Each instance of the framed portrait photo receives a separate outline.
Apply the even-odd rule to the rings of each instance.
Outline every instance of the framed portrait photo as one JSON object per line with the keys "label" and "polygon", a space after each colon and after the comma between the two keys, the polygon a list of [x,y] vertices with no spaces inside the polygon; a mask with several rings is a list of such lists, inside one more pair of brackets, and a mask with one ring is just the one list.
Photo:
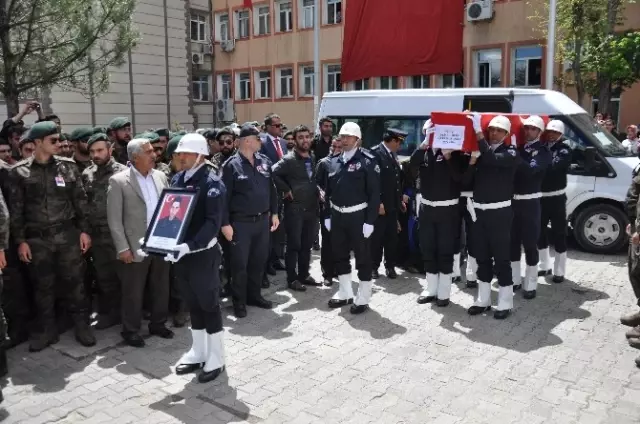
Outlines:
{"label": "framed portrait photo", "polygon": [[148,253],[164,255],[174,252],[176,246],[184,242],[185,234],[195,206],[198,192],[194,190],[175,188],[165,188],[162,192],[150,223],[146,231],[144,242],[141,249]]}

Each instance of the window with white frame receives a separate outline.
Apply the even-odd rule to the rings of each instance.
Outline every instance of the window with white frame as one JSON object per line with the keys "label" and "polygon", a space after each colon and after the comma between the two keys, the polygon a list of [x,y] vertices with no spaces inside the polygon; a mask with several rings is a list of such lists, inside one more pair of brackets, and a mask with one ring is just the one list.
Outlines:
{"label": "window with white frame", "polygon": [[288,0],[282,0],[275,3],[275,9],[277,13],[276,20],[277,25],[276,26],[277,32],[287,32],[292,31],[293,26],[292,9],[292,1]]}
{"label": "window with white frame", "polygon": [[217,95],[219,99],[231,99],[231,74],[221,74],[217,76]]}
{"label": "window with white frame", "polygon": [[256,82],[255,87],[256,91],[255,96],[256,99],[266,99],[271,98],[271,71],[267,70],[261,71],[255,71],[255,78]]}
{"label": "window with white frame", "polygon": [[282,68],[276,70],[278,82],[276,93],[276,98],[290,98],[294,96],[293,91],[293,68]]}
{"label": "window with white frame", "polygon": [[309,28],[313,28],[314,24],[315,0],[299,0],[299,11],[300,22],[299,24],[301,29]]}
{"label": "window with white frame", "polygon": [[514,48],[511,53],[511,85],[517,87],[540,87],[542,82],[542,46],[524,46]]}
{"label": "window with white frame", "polygon": [[475,52],[474,82],[477,87],[497,87],[501,86],[502,52],[500,49],[490,49],[488,50],[482,50]]}
{"label": "window with white frame", "polygon": [[204,101],[202,102],[210,101],[210,88],[209,80],[210,76],[205,75],[201,76],[192,76],[192,93],[194,101]]}
{"label": "window with white frame", "polygon": [[399,87],[399,78],[397,77],[380,77],[379,80],[379,88],[382,89],[398,89]]}
{"label": "window with white frame", "polygon": [[310,97],[314,95],[315,83],[315,74],[313,66],[301,66],[299,74],[300,83],[300,91],[299,96],[304,97]]}
{"label": "window with white frame", "polygon": [[354,81],[354,90],[358,91],[367,90],[369,89],[369,79],[360,79],[362,80],[358,80]]}
{"label": "window with white frame", "polygon": [[249,11],[247,10],[236,11],[235,27],[236,31],[236,38],[241,39],[248,38],[250,34],[249,31],[250,26],[249,25]]}
{"label": "window with white frame", "polygon": [[216,27],[215,36],[216,41],[221,42],[229,40],[230,36],[229,15],[228,13],[223,13],[215,15]]}
{"label": "window with white frame", "polygon": [[325,5],[324,12],[324,24],[337,24],[341,23],[342,17],[342,0],[322,0]]}
{"label": "window with white frame", "polygon": [[460,88],[464,87],[464,78],[462,74],[444,74],[439,77],[440,82],[439,87],[444,88]]}
{"label": "window with white frame", "polygon": [[335,64],[325,65],[325,91],[327,92],[342,91],[341,74],[341,65]]}
{"label": "window with white frame", "polygon": [[209,31],[207,31],[207,21],[206,17],[207,16],[193,12],[192,11],[190,19],[190,35],[191,41],[198,42],[207,42],[207,35]]}
{"label": "window with white frame", "polygon": [[409,88],[413,88],[417,89],[428,88],[430,87],[430,76],[428,75],[416,75],[414,76],[408,77],[406,82],[407,82]]}
{"label": "window with white frame", "polygon": [[236,74],[236,100],[251,100],[251,87],[250,72],[241,72]]}
{"label": "window with white frame", "polygon": [[270,9],[269,5],[264,5],[255,7],[254,12],[254,35],[266,35],[270,33]]}

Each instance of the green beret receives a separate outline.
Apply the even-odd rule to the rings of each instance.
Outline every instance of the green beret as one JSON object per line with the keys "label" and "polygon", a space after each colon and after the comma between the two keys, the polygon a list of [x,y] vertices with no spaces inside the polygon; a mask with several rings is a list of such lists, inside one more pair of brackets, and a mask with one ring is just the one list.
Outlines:
{"label": "green beret", "polygon": [[69,140],[69,134],[65,133],[61,133],[60,136],[60,141],[65,141]]}
{"label": "green beret", "polygon": [[108,128],[110,130],[118,130],[127,126],[131,126],[131,121],[126,117],[117,117],[110,121]]}
{"label": "green beret", "polygon": [[44,121],[34,124],[29,130],[29,134],[25,137],[31,140],[42,139],[53,134],[58,134],[58,127],[54,122],[50,121]]}
{"label": "green beret", "polygon": [[81,141],[86,142],[94,133],[94,132],[93,128],[89,127],[83,127],[75,129],[71,132],[69,139],[71,141]]}
{"label": "green beret", "polygon": [[160,141],[159,136],[157,133],[148,131],[140,134],[135,135],[134,139],[135,138],[140,138],[149,140],[152,144]]}
{"label": "green beret", "polygon": [[177,148],[179,143],[183,136],[181,135],[176,135],[170,139],[167,145],[165,153],[167,159],[169,160],[171,159],[173,154]]}
{"label": "green beret", "polygon": [[104,133],[96,133],[90,137],[88,141],[88,145],[89,147],[93,144],[100,141],[104,141],[108,142],[110,141],[108,136]]}
{"label": "green beret", "polygon": [[106,127],[97,126],[93,128],[93,133],[95,134],[102,133],[106,134],[108,131]]}
{"label": "green beret", "polygon": [[168,129],[164,128],[159,128],[153,131],[159,136],[162,137],[162,136],[166,137],[170,137],[170,133]]}

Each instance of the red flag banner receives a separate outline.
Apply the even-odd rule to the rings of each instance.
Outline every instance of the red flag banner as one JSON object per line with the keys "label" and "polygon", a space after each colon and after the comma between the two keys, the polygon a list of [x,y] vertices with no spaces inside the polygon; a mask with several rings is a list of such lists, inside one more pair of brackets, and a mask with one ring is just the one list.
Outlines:
{"label": "red flag banner", "polygon": [[463,65],[463,29],[464,1],[444,0],[350,0],[346,3],[341,75],[344,82],[380,76],[403,76],[462,73]]}
{"label": "red flag banner", "polygon": [[252,6],[252,0],[243,0],[243,6],[246,8],[252,8],[253,4]]}

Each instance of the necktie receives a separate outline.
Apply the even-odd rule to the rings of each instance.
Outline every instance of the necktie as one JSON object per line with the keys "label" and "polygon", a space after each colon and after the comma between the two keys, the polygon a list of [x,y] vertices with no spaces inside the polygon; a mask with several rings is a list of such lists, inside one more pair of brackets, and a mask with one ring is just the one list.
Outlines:
{"label": "necktie", "polygon": [[283,153],[279,142],[279,138],[275,138],[274,141],[275,146],[278,157],[280,160],[283,156]]}

